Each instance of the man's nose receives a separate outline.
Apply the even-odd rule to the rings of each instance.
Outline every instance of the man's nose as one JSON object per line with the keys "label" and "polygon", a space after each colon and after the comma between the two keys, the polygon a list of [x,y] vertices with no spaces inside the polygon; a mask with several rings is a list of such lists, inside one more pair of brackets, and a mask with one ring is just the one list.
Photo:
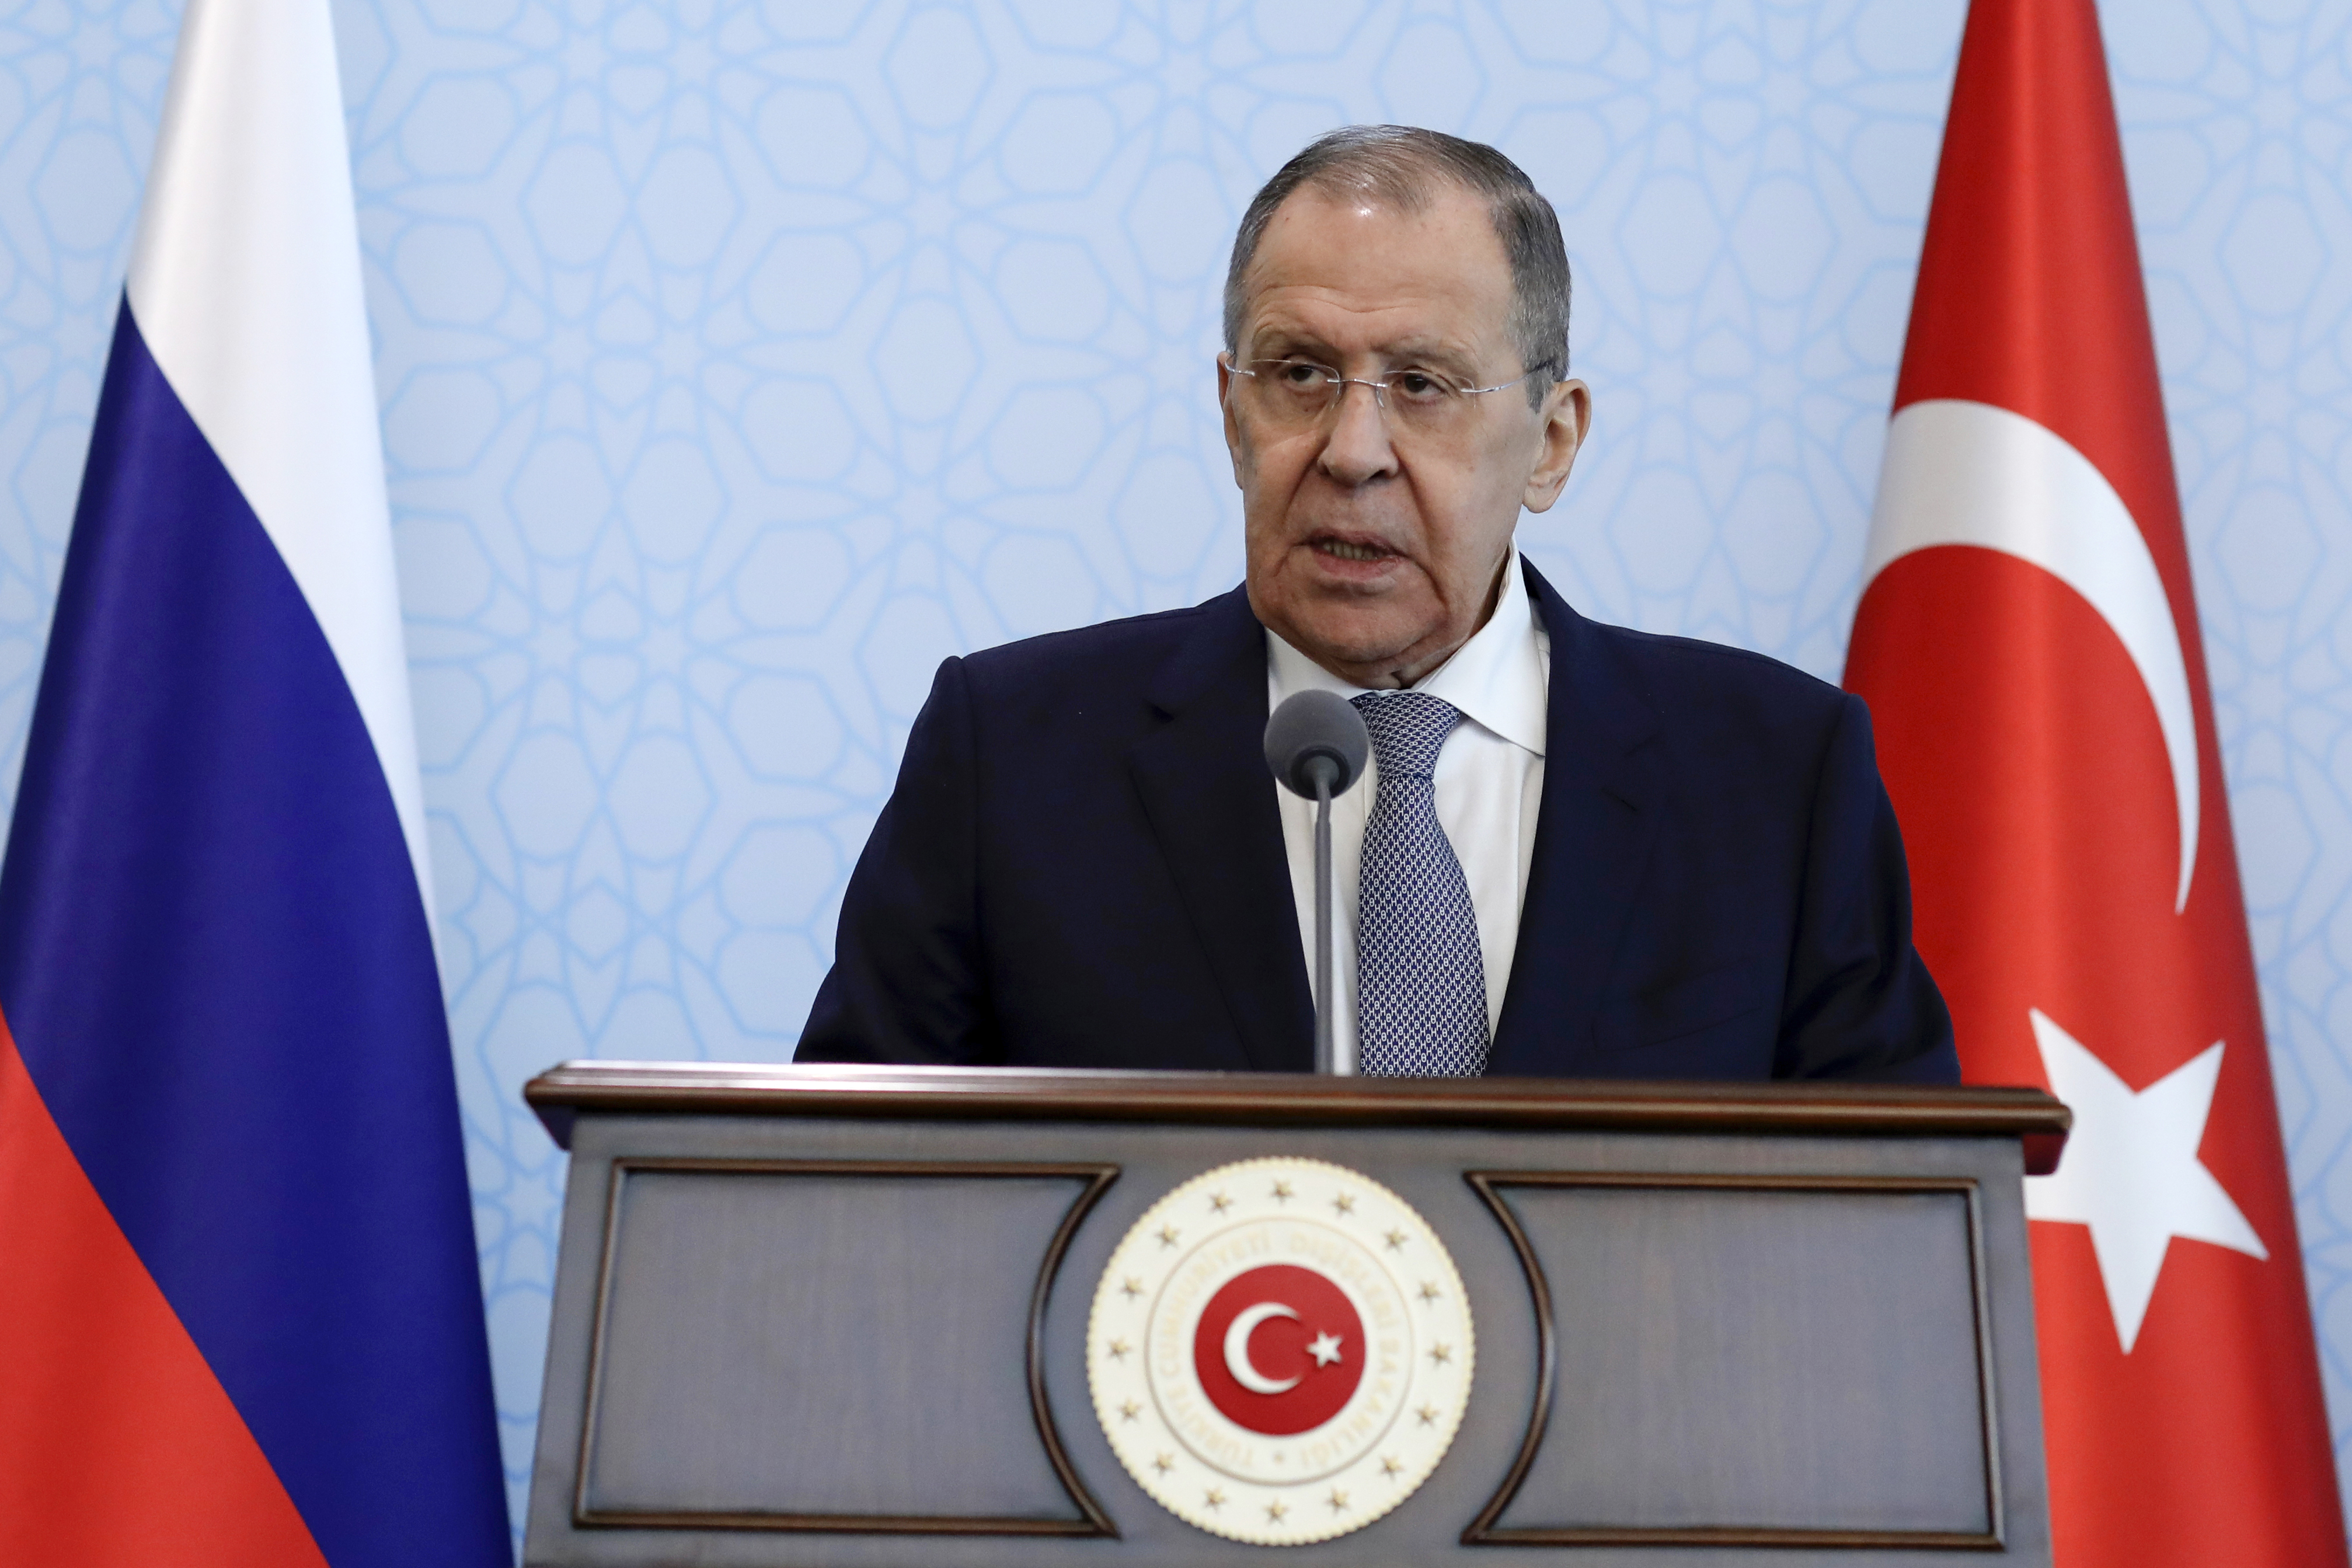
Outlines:
{"label": "man's nose", "polygon": [[1396,472],[1397,463],[1385,414],[1379,405],[1373,387],[1359,381],[1342,384],[1333,424],[1318,462],[1332,480],[1351,489]]}

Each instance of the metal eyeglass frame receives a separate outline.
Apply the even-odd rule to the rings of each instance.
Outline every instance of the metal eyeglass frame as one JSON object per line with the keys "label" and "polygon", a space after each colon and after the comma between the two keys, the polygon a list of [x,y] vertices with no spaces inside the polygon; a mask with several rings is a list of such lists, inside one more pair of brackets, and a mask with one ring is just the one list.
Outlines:
{"label": "metal eyeglass frame", "polygon": [[[1339,374],[1336,367],[1308,359],[1281,358],[1249,362],[1253,363],[1306,364],[1327,373],[1334,390],[1330,407],[1338,407],[1349,384],[1365,384],[1371,392],[1377,407],[1385,414],[1389,410],[1388,389],[1398,375],[1428,373],[1409,371],[1393,372],[1378,378],[1349,378]],[[1459,398],[1482,395],[1520,385],[1529,379],[1550,369],[1552,362],[1546,360],[1511,381],[1486,387],[1456,389],[1448,395]],[[1246,368],[1226,353],[1219,356],[1230,374],[1262,380],[1261,373]]]}

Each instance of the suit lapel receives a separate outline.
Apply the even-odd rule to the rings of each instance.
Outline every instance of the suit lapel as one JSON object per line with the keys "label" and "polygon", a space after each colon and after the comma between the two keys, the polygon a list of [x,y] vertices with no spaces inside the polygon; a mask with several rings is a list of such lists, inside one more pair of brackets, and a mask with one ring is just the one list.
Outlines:
{"label": "suit lapel", "polygon": [[1657,721],[1592,625],[1577,614],[1530,564],[1527,579],[1550,644],[1545,775],[1530,875],[1509,982],[1488,1071],[1496,1075],[1557,1075],[1584,1053],[1616,949],[1649,862],[1661,816],[1642,750]]}
{"label": "suit lapel", "polygon": [[1262,760],[1267,684],[1264,634],[1241,589],[1208,603],[1199,629],[1159,673],[1150,696],[1163,722],[1129,751],[1130,771],[1196,939],[1204,951],[1251,1069],[1311,1071],[1313,1016],[1274,783]]}

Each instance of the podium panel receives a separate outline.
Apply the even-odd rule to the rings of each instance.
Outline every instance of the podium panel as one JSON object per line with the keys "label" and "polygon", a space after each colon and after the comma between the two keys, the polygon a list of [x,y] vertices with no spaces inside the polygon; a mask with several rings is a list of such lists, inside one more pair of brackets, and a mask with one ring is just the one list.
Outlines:
{"label": "podium panel", "polygon": [[1538,1382],[1552,1397],[1521,1486],[1481,1540],[1571,1544],[1716,1540],[1737,1531],[1751,1544],[1999,1546],[2000,1521],[1990,1351],[1977,1242],[1979,1186],[1967,1179],[1593,1176],[1535,1171],[1475,1177],[1501,1202],[1549,1301],[1538,1319],[1553,1326],[1554,1370]]}
{"label": "podium panel", "polygon": [[[525,1561],[552,1568],[1285,1563],[1915,1564],[2049,1560],[2021,1176],[2053,1162],[2065,1111],[2039,1091],[1637,1085],[584,1064],[545,1074],[528,1093],[572,1155]],[[1456,1285],[1465,1298],[1443,1332],[1415,1326]]]}
{"label": "podium panel", "polygon": [[[589,1525],[683,1529],[794,1524],[808,1529],[880,1527],[1095,1534],[1102,1524],[1075,1507],[1057,1456],[1024,1442],[973,1444],[971,1432],[1024,1433],[1034,1421],[1026,1346],[1039,1268],[1057,1254],[1082,1211],[1114,1173],[1101,1165],[621,1161],[614,1163],[597,1339],[590,1354],[578,1514]],[[825,1391],[822,1419],[811,1419],[808,1394]]]}

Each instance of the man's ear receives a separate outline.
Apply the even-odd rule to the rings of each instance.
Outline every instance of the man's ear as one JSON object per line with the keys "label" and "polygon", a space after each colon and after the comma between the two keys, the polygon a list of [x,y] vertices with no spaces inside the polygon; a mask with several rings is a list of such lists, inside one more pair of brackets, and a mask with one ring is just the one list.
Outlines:
{"label": "man's ear", "polygon": [[1223,354],[1216,361],[1218,402],[1236,487],[1244,489],[1242,468],[1241,437],[1231,399],[1234,374]]}
{"label": "man's ear", "polygon": [[1591,425],[1591,401],[1589,386],[1580,380],[1565,379],[1551,386],[1538,415],[1542,421],[1540,454],[1523,491],[1523,504],[1529,512],[1547,511],[1559,498]]}

